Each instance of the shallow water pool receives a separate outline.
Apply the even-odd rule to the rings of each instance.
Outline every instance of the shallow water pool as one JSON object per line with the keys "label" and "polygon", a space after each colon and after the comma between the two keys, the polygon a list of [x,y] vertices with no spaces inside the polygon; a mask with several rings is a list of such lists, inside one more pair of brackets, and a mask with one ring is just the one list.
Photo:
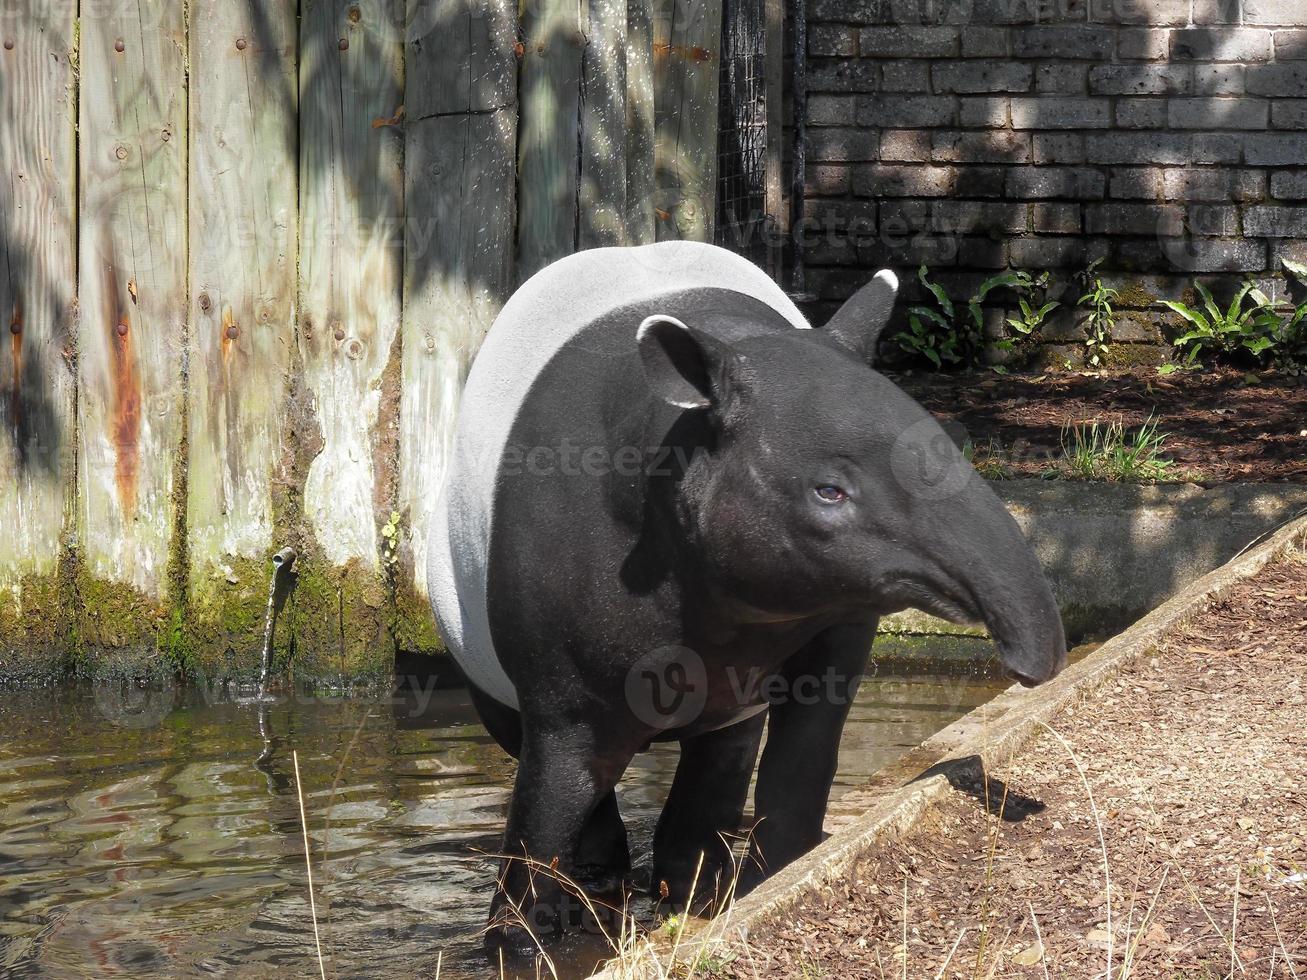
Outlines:
{"label": "shallow water pool", "polygon": [[[85,689],[0,694],[0,976],[18,978],[318,975],[292,752],[297,754],[310,838],[320,939],[329,977],[433,976],[439,957],[444,978],[480,977],[498,974],[480,950],[480,936],[493,875],[514,766],[482,729],[462,690],[427,691],[380,699],[286,697],[265,706],[190,692]],[[843,738],[837,795],[1007,686],[981,669],[965,669],[961,657],[989,658],[984,642],[932,652],[881,641],[876,648],[880,669],[861,688]],[[678,757],[675,745],[660,745],[635,760],[618,792],[637,864],[648,862],[648,842]],[[601,954],[594,942],[576,941],[560,951],[559,976],[586,976]]]}

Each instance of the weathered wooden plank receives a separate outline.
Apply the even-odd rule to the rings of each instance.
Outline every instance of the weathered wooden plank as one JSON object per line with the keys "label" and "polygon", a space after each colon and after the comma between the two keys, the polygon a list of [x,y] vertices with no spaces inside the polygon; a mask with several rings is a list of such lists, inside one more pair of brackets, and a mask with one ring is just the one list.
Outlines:
{"label": "weathered wooden plank", "polygon": [[463,382],[477,348],[514,284],[514,196],[517,110],[516,3],[511,0],[459,0],[440,5],[430,22],[416,22],[408,40],[406,82],[406,211],[399,503],[401,519],[396,592],[396,641],[402,650],[433,650],[438,644],[426,597],[425,569],[428,512],[443,477]]}
{"label": "weathered wooden plank", "polygon": [[579,157],[580,88],[587,21],[584,4],[574,0],[536,0],[527,6],[522,19],[523,49],[520,84],[518,186],[518,276],[523,280],[549,263],[573,252],[576,248]]}
{"label": "weathered wooden plank", "polygon": [[61,603],[57,574],[65,511],[70,498],[75,430],[71,361],[73,342],[75,159],[74,79],[71,64],[73,21],[71,7],[41,4],[0,22],[0,183],[0,529],[0,659],[16,648],[35,654],[33,667],[54,667],[51,655],[60,647]]}
{"label": "weathered wooden plank", "polygon": [[712,241],[715,214],[718,86],[722,0],[674,0],[658,8],[654,21],[654,64],[656,120],[655,166],[657,238]]}
{"label": "weathered wooden plank", "polygon": [[625,102],[627,119],[626,158],[627,223],[629,244],[647,244],[655,241],[655,184],[654,175],[655,107],[652,0],[627,0],[626,76],[626,95]]}
{"label": "weathered wooden plank", "polygon": [[588,0],[588,42],[583,53],[580,134],[580,169],[578,195],[578,224],[577,245],[579,249],[627,244],[629,240],[627,224],[626,153],[627,116],[626,103],[626,66],[627,0]]}
{"label": "weathered wooden plank", "polygon": [[781,145],[783,133],[782,101],[783,97],[784,0],[764,0],[765,24],[764,53],[764,91],[767,133],[765,209],[768,221],[768,273],[779,281],[781,276],[784,257],[781,243],[789,229],[784,221],[784,206]]}
{"label": "weathered wooden plank", "polygon": [[297,5],[295,0],[192,0],[190,11],[190,301],[191,333],[187,527],[190,564],[190,623],[201,659],[207,668],[212,655],[232,648],[239,656],[239,667],[258,667],[263,624],[247,613],[261,606],[267,594],[268,556],[281,545],[274,537],[274,489],[281,470],[288,375],[293,350],[297,249]]}
{"label": "weathered wooden plank", "polygon": [[300,119],[300,350],[304,382],[322,446],[307,467],[303,492],[306,546],[299,567],[304,627],[323,626],[321,637],[299,637],[303,667],[312,667],[308,657],[330,657],[319,665],[359,671],[383,668],[385,607],[382,530],[394,503],[397,465],[403,198],[402,162],[403,44],[394,24],[385,19],[387,5],[358,4],[347,0],[304,0],[301,6]]}
{"label": "weathered wooden plank", "polygon": [[122,646],[153,650],[156,624],[174,591],[168,582],[173,553],[184,416],[183,366],[186,300],[186,157],[185,34],[182,5],[170,0],[106,0],[81,19],[80,178],[79,240],[80,342],[78,517],[83,637],[91,649]]}

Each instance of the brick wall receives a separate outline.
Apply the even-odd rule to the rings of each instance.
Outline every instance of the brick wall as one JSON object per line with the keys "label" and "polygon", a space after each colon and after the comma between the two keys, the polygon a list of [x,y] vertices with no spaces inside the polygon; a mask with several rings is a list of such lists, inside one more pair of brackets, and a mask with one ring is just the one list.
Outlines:
{"label": "brick wall", "polygon": [[[954,295],[968,295],[982,277],[1004,267],[1054,272],[1056,298],[1074,301],[1070,276],[1100,256],[1109,281],[1123,291],[1117,360],[1156,361],[1169,316],[1155,301],[1182,296],[1196,275],[1221,294],[1251,276],[1276,298],[1286,295],[1278,257],[1307,258],[1307,0],[808,0],[808,211],[803,250],[818,321],[881,265],[893,266],[907,280],[924,261]],[[1060,363],[1077,357],[1078,318],[1068,305],[1048,328],[1041,363]]]}

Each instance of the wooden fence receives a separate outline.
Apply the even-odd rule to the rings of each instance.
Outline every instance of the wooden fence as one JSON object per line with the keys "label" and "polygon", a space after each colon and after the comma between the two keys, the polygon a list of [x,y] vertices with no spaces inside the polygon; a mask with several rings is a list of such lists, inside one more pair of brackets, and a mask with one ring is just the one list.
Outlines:
{"label": "wooden fence", "polygon": [[464,0],[4,0],[0,20],[0,252],[0,309],[10,322],[0,366],[0,677],[26,665],[179,662],[213,677],[249,673],[259,659],[271,552],[287,544],[299,550],[298,580],[276,638],[302,675],[324,678],[387,672],[396,649],[428,652],[439,645],[424,599],[424,526],[468,363],[503,300],[526,275],[578,248],[713,234],[721,0]]}

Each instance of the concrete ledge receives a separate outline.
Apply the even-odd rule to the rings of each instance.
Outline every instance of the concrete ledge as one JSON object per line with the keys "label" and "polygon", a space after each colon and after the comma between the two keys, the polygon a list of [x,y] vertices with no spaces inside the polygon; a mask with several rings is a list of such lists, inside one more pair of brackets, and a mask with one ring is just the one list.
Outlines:
{"label": "concrete ledge", "polygon": [[[1191,485],[1140,486],[1066,481],[1017,480],[991,483],[1028,536],[1048,576],[1071,638],[1104,637],[1120,630],[1239,553],[1263,535],[1307,512],[1307,486],[1286,484],[1233,484],[1206,489]],[[980,633],[911,611],[884,620],[884,632],[931,633]]]}
{"label": "concrete ledge", "polygon": [[[742,938],[791,908],[826,892],[878,843],[906,832],[932,804],[942,799],[953,784],[966,785],[982,780],[984,771],[1002,766],[1066,706],[1091,695],[1129,664],[1156,649],[1162,639],[1198,615],[1210,601],[1251,576],[1291,548],[1307,545],[1307,518],[1298,519],[1273,535],[1270,539],[1183,589],[1180,593],[1045,686],[1030,692],[1015,686],[936,734],[892,766],[880,772],[864,787],[842,797],[827,815],[827,829],[835,832],[813,851],[786,867],[740,901],[720,920],[700,927],[701,934]],[[612,965],[594,976],[614,980],[642,975]],[[682,939],[682,949],[692,949],[697,938]]]}

